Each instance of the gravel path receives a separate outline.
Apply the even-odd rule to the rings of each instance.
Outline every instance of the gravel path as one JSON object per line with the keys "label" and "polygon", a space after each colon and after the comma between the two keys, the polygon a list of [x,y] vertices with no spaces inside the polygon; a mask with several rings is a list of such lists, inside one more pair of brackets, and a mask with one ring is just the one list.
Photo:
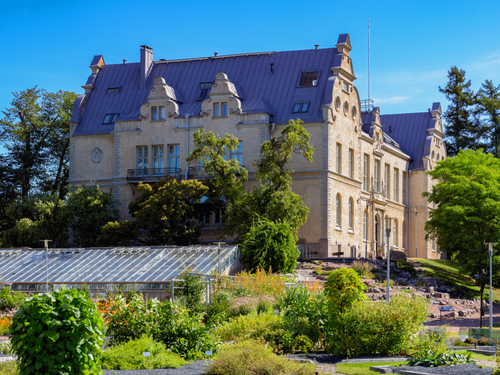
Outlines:
{"label": "gravel path", "polygon": [[200,360],[176,369],[165,369],[143,370],[104,370],[102,374],[106,375],[118,374],[123,375],[202,375],[206,369],[206,365],[208,362],[208,360]]}
{"label": "gravel path", "polygon": [[488,367],[484,368],[478,368],[478,366],[473,364],[463,364],[459,365],[440,367],[425,367],[421,366],[401,367],[390,367],[396,373],[400,373],[401,370],[410,370],[423,373],[432,374],[455,375],[492,375],[493,369]]}

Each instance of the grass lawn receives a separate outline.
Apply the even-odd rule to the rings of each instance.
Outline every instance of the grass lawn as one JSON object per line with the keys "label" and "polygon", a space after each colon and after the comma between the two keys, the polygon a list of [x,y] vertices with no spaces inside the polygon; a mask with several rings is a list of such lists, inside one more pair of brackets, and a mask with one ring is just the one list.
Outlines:
{"label": "grass lawn", "polygon": [[[454,284],[461,288],[467,294],[467,297],[476,298],[480,297],[479,292],[480,288],[476,286],[474,281],[469,279],[469,276],[460,274],[458,268],[458,264],[450,260],[437,260],[414,258],[409,259],[413,261],[420,262],[422,268],[425,272],[425,276],[431,276],[439,278],[450,284]],[[500,301],[500,289],[496,288],[493,288],[493,299],[496,301]],[[489,300],[489,286],[487,282],[484,292],[483,297]]]}
{"label": "grass lawn", "polygon": [[[471,357],[471,359],[477,360],[481,360],[492,361],[494,357],[494,355],[490,356],[472,352]],[[460,350],[462,351],[452,351],[452,353],[455,353],[467,355],[469,353],[465,350]]]}
{"label": "grass lawn", "polygon": [[379,374],[368,369],[372,366],[382,366],[386,365],[395,366],[399,366],[400,364],[407,363],[407,361],[402,362],[384,362],[362,363],[340,363],[336,365],[336,369],[337,373],[346,374],[354,374],[358,375],[371,374]]}

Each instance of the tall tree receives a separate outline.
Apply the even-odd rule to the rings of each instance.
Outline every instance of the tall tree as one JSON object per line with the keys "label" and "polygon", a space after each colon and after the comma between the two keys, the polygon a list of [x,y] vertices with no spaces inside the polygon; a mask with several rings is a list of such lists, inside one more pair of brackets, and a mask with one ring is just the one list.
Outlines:
{"label": "tall tree", "polygon": [[474,103],[474,94],[470,88],[471,82],[465,80],[465,71],[453,66],[448,73],[448,84],[443,88],[439,87],[439,91],[445,95],[446,99],[452,102],[442,116],[446,122],[445,140],[447,147],[447,152],[449,156],[457,155],[460,150],[469,148],[475,149],[475,132],[472,119],[472,106]]}
{"label": "tall tree", "polygon": [[491,153],[497,158],[500,158],[500,85],[495,87],[491,80],[486,80],[482,85],[475,98],[475,106],[474,113],[475,115],[477,139],[478,147],[484,148],[486,152]]}
{"label": "tall tree", "polygon": [[66,194],[68,153],[69,143],[68,135],[72,104],[76,98],[76,94],[68,92],[49,93],[42,89],[36,87],[13,94],[13,99],[10,107],[2,112],[4,116],[0,121],[0,141],[7,150],[5,162],[13,168],[16,185],[22,199],[26,199],[34,190],[45,191],[58,194],[61,199]]}
{"label": "tall tree", "polygon": [[[463,273],[474,274],[481,274],[483,269],[487,269],[489,264],[489,257],[486,242],[500,242],[500,160],[495,158],[490,154],[484,154],[482,150],[461,150],[456,157],[448,158],[441,162],[432,170],[427,172],[437,181],[430,193],[423,193],[428,197],[429,201],[435,203],[437,208],[430,213],[430,219],[426,224],[427,238],[436,238],[439,247],[459,263],[460,268]],[[480,293],[482,301],[485,282],[484,278],[481,283]]]}
{"label": "tall tree", "polygon": [[224,231],[229,235],[237,234],[240,239],[249,232],[256,221],[262,218],[273,222],[282,221],[289,224],[296,236],[299,228],[306,222],[309,210],[299,195],[292,191],[291,187],[292,179],[290,175],[294,172],[291,168],[293,156],[302,157],[311,162],[314,149],[309,143],[310,135],[304,128],[301,120],[295,121],[291,120],[278,136],[264,142],[261,146],[261,158],[254,161],[253,167],[257,170],[256,177],[260,185],[248,191],[244,189],[243,182],[248,178],[248,172],[240,165],[236,159],[225,160],[226,150],[237,148],[238,140],[234,136],[227,134],[223,137],[216,136],[211,132],[197,131],[194,137],[196,147],[189,157],[188,161],[201,161],[207,174],[213,176],[217,176],[216,182],[220,196],[225,198],[227,202],[227,209],[223,219]]}

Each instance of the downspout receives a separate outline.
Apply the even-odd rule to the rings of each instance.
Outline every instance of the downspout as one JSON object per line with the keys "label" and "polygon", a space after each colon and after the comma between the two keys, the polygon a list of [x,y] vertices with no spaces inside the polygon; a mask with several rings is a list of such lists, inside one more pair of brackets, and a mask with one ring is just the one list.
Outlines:
{"label": "downspout", "polygon": [[271,126],[273,127],[271,127],[269,139],[270,139],[274,136],[273,135],[276,125],[276,123],[271,123]]}
{"label": "downspout", "polygon": [[[410,257],[410,251],[411,247],[410,244],[411,234],[410,236],[411,230],[411,178],[412,170],[408,170],[408,204],[409,208],[408,212],[408,216],[407,237],[408,257]],[[415,256],[416,258],[416,253]]]}
{"label": "downspout", "polygon": [[[189,115],[187,115],[185,116],[186,120],[186,159],[189,157]],[[186,166],[185,177],[186,181],[188,178],[189,164],[190,163],[186,160]]]}

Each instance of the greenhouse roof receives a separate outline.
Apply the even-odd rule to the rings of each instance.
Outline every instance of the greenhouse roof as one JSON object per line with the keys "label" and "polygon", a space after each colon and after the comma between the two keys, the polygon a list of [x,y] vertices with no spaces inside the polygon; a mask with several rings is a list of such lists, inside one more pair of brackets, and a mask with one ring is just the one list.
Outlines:
{"label": "greenhouse roof", "polygon": [[[123,247],[95,249],[74,248],[64,249],[49,249],[48,253],[43,249],[16,249],[0,250],[0,274],[4,283],[46,283],[46,257],[49,283],[153,283],[167,281],[175,277],[187,269],[197,273],[208,274],[217,269],[219,259],[217,246],[194,245],[182,247]],[[231,264],[239,258],[239,248],[235,245],[221,247],[220,254],[221,272],[228,268]]]}

